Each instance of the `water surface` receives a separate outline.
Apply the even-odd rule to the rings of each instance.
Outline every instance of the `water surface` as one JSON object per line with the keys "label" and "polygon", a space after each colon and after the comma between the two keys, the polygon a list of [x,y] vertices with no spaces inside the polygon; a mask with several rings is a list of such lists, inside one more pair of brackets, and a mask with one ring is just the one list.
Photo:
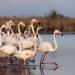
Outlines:
{"label": "water surface", "polygon": [[[54,61],[58,63],[59,67],[58,69],[54,71],[55,70],[47,70],[47,69],[48,68],[52,68],[51,64],[50,66],[49,65],[46,66],[49,66],[49,67],[46,67],[46,69],[43,69],[42,70],[43,73],[41,73],[41,71],[39,67],[40,66],[35,67],[35,69],[27,69],[20,71],[22,70],[15,71],[17,72],[11,71],[10,71],[9,75],[42,75],[40,74],[45,75],[75,75],[75,35],[74,34],[72,35],[64,35],[63,37],[57,36],[57,38],[58,48],[56,52],[47,54],[46,60],[44,61],[50,61],[48,62],[53,61]],[[43,41],[50,41],[50,43],[53,39],[52,35],[43,34],[41,35],[40,35]],[[36,58],[36,62],[32,65],[39,65],[40,60],[41,56],[41,53],[38,53],[35,58]]]}

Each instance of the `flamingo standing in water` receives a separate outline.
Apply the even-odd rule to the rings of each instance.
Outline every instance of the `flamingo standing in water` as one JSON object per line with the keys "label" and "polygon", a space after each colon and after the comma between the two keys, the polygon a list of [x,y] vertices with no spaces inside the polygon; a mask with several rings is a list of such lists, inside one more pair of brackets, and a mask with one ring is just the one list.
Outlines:
{"label": "flamingo standing in water", "polygon": [[[35,43],[33,49],[23,49],[21,44],[18,40],[19,48],[19,50],[16,50],[14,54],[14,56],[24,61],[21,63],[23,63],[32,58],[36,55],[36,47]],[[17,37],[19,38],[19,36]],[[19,39],[19,40],[20,40],[21,39]]]}
{"label": "flamingo standing in water", "polygon": [[[0,32],[0,45],[1,43],[0,50],[0,57],[5,58],[11,57],[9,56],[13,54],[14,54],[14,53],[16,49],[16,47],[12,45],[5,43],[5,41],[3,41],[3,37],[5,36],[1,35],[1,33],[4,34],[1,30]],[[7,27],[2,25],[2,27],[0,29],[5,28]],[[6,67],[8,60],[7,58],[7,61],[4,62],[6,62],[5,65]],[[7,35],[6,33],[6,37],[7,39]],[[4,43],[6,44],[1,44]]]}
{"label": "flamingo standing in water", "polygon": [[[38,50],[42,52],[42,56],[40,62],[40,67],[41,65],[42,64],[46,64],[44,61],[46,54],[49,53],[57,51],[57,43],[55,37],[55,35],[60,34],[58,35],[62,35],[62,32],[58,31],[60,30],[55,30],[53,34],[54,44],[54,48],[53,45],[51,43],[46,41],[47,42],[42,42],[39,46]],[[59,65],[55,62],[48,62],[51,64],[55,64],[57,66]]]}

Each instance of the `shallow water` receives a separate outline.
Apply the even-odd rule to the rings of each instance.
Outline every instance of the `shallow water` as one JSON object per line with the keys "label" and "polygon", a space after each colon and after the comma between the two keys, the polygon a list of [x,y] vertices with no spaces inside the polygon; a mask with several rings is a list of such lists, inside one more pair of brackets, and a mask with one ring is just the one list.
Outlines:
{"label": "shallow water", "polygon": [[[16,69],[14,70],[7,69],[9,70],[5,73],[8,73],[4,75],[75,75],[75,35],[64,35],[63,37],[57,36],[58,50],[57,51],[53,53],[47,54],[45,62],[46,61],[50,61],[48,62],[53,61],[54,61],[58,63],[59,67],[59,68],[54,71],[55,70],[51,70],[51,67],[52,69],[53,65],[46,65],[47,67],[40,69],[39,66],[31,67],[25,69],[21,69],[17,68],[20,69],[18,71],[16,67]],[[52,41],[53,40],[52,35],[47,35],[41,34],[43,35],[39,35],[41,36],[43,41]],[[32,65],[39,65],[40,60],[41,56],[41,53],[38,53],[35,58],[36,58],[36,62]],[[33,68],[35,69],[30,69]]]}

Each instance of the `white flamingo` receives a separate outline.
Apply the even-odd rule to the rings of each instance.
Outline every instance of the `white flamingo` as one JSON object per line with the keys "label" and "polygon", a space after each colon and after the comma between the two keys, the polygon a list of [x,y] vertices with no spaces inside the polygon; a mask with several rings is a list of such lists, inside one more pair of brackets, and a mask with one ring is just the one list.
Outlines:
{"label": "white flamingo", "polygon": [[4,44],[1,48],[0,46],[0,51],[4,53],[5,54],[10,55],[14,54],[14,53],[16,49],[16,47],[12,45],[8,44],[5,45]]}
{"label": "white flamingo", "polygon": [[[8,58],[9,59],[11,64],[13,63],[13,62],[12,58],[11,58],[13,54],[14,54],[17,49],[15,46],[9,44],[5,44],[7,45],[2,45],[4,46],[0,47],[0,57],[4,58]],[[8,62],[7,60],[6,64]]]}
{"label": "white flamingo", "polygon": [[[16,49],[17,48],[9,44],[4,45],[6,44],[2,44],[5,43],[3,36],[4,37],[8,37],[7,36],[3,31],[2,33],[2,28],[6,28],[5,24],[4,26],[3,24],[0,29],[0,57],[4,58],[8,57],[13,54],[14,54],[14,53]],[[6,63],[5,64],[8,62],[6,61],[5,60]],[[1,36],[1,34],[2,34],[2,35]],[[5,39],[6,39],[7,38],[5,38]]]}
{"label": "white flamingo", "polygon": [[[46,64],[44,61],[44,59],[47,53],[54,52],[57,50],[57,43],[55,37],[55,35],[60,34],[58,35],[62,35],[62,32],[58,31],[60,30],[55,30],[53,34],[54,44],[54,48],[53,45],[51,43],[46,41],[47,42],[42,42],[39,46],[38,50],[42,52],[42,56],[40,62],[40,67],[41,65],[42,64]],[[58,66],[58,64],[54,62],[49,62],[52,64],[54,64]]]}
{"label": "white flamingo", "polygon": [[[18,42],[19,46],[19,50],[16,50],[14,54],[14,56],[24,61],[23,62],[23,63],[32,58],[36,55],[36,45],[34,43],[34,48],[29,50],[30,49],[25,49],[24,51],[20,42]],[[19,40],[20,40],[20,39],[19,38]]]}

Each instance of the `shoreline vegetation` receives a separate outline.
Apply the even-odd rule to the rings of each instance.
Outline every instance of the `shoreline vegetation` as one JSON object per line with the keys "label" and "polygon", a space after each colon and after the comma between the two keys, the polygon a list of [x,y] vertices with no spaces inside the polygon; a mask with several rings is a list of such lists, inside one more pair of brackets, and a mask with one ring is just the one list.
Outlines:
{"label": "shoreline vegetation", "polygon": [[25,23],[26,27],[26,30],[30,24],[32,18],[37,18],[39,21],[38,25],[37,22],[35,25],[34,23],[35,31],[38,26],[42,26],[43,28],[44,29],[40,31],[40,33],[44,34],[48,33],[47,34],[51,33],[56,29],[58,29],[62,31],[66,34],[75,34],[75,18],[66,17],[62,14],[54,9],[53,10],[43,16],[27,16],[29,17],[21,16],[0,16],[0,26],[4,24],[5,24],[6,21],[13,20],[13,21],[16,25],[21,21],[23,21]]}

